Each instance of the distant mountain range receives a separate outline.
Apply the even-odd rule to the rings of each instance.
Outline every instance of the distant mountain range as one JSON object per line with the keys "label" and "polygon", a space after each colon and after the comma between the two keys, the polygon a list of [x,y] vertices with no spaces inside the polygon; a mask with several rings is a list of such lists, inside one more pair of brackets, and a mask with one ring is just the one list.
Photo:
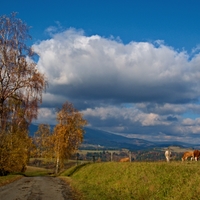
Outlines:
{"label": "distant mountain range", "polygon": [[188,143],[179,142],[173,141],[169,142],[163,141],[165,142],[154,142],[142,139],[134,138],[129,138],[125,136],[119,135],[114,134],[106,131],[98,130],[86,127],[85,130],[86,132],[84,136],[84,141],[82,147],[86,148],[90,147],[92,148],[121,149],[138,150],[142,150],[156,148],[163,148],[171,146],[177,146],[185,148],[200,148],[199,145],[192,145]]}
{"label": "distant mountain range", "polygon": [[[138,150],[142,150],[156,148],[162,148],[170,146],[178,146],[186,148],[200,148],[198,145],[192,145],[187,143],[177,142],[153,142],[141,139],[135,138],[129,138],[124,136],[118,135],[105,131],[85,127],[85,129],[84,139],[80,149],[121,149]],[[30,136],[34,136],[34,134],[38,129],[38,125],[31,124],[29,128]],[[51,125],[52,131],[54,126],[52,126]]]}

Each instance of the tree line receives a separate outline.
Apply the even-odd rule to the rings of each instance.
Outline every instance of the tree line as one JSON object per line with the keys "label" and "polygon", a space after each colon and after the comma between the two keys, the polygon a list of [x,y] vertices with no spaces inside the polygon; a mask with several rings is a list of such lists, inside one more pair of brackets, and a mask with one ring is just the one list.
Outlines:
{"label": "tree line", "polygon": [[58,173],[64,166],[64,161],[67,160],[77,151],[83,140],[84,131],[83,127],[87,124],[87,122],[79,111],[75,109],[72,103],[65,102],[62,107],[57,113],[57,123],[52,132],[49,125],[45,124],[40,124],[37,130],[33,139],[33,143],[36,150],[32,150],[32,157],[40,157],[50,159],[55,159],[55,173]]}
{"label": "tree line", "polygon": [[29,135],[29,127],[33,120],[37,119],[39,106],[42,102],[42,95],[45,91],[48,85],[47,78],[38,70],[36,62],[34,61],[37,55],[32,47],[28,46],[27,41],[32,38],[29,33],[30,27],[24,22],[16,17],[17,13],[11,13],[9,16],[5,15],[0,16],[0,175],[4,175],[13,172],[22,172],[26,170],[26,166],[30,157],[30,153],[34,150],[39,152],[44,155],[55,159],[56,167],[55,171],[57,174],[62,167],[64,159],[68,159],[71,154],[75,152],[82,141],[84,132],[83,128],[87,123],[80,112],[74,108],[73,104],[67,101],[63,104],[62,108],[57,110],[57,124],[52,132],[50,130],[48,125],[40,125],[36,134],[37,136],[35,142]]}
{"label": "tree line", "polygon": [[[105,150],[99,151],[101,150],[97,151],[84,153],[83,154],[80,150],[78,154],[76,154],[72,155],[71,159],[77,159],[80,161],[85,161],[104,162],[108,162],[112,161],[117,162],[121,160],[119,159],[130,157],[132,162],[143,161],[151,161],[149,162],[156,161],[165,161],[166,159],[164,153],[164,151],[156,150],[144,150],[126,151],[122,151],[116,150],[116,152],[114,151]],[[174,160],[181,161],[181,156],[182,158],[183,153],[175,152],[173,152],[173,156],[172,159]]]}

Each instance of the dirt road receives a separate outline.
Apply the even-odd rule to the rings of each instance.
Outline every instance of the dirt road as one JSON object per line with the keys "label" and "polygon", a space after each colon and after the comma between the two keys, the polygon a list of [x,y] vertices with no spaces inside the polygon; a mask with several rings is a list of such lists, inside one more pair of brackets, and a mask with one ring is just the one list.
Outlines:
{"label": "dirt road", "polygon": [[19,180],[9,184],[2,187],[0,187],[0,200],[73,200],[75,199],[72,195],[69,185],[68,185],[62,180],[58,178],[52,177],[24,177]]}

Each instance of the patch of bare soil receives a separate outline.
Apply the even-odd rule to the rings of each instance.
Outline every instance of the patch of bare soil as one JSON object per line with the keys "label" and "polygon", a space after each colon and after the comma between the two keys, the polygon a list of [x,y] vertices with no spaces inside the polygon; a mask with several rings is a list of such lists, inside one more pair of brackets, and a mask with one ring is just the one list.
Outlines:
{"label": "patch of bare soil", "polygon": [[76,196],[72,191],[69,184],[68,184],[63,180],[56,177],[43,176],[39,177],[24,177],[19,180],[16,181],[7,185],[0,187],[0,200],[77,200]]}

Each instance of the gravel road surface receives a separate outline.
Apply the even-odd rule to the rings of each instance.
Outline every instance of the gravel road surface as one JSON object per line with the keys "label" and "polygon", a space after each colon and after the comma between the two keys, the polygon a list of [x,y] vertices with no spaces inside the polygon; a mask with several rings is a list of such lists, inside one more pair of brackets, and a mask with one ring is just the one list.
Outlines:
{"label": "gravel road surface", "polygon": [[69,185],[67,184],[62,180],[58,178],[54,177],[23,177],[23,178],[7,185],[0,187],[0,200],[75,200],[71,192]]}

